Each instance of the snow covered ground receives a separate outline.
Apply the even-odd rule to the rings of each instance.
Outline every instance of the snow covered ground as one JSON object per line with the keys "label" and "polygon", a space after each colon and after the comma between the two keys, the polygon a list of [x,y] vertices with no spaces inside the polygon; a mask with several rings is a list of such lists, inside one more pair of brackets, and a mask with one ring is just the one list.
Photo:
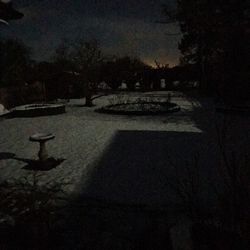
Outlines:
{"label": "snow covered ground", "polygon": [[[67,106],[67,112],[61,115],[44,117],[4,119],[0,120],[0,181],[15,179],[20,180],[24,177],[32,176],[33,171],[24,168],[27,164],[25,160],[37,158],[38,144],[29,141],[29,136],[38,132],[46,132],[55,134],[56,138],[46,144],[51,157],[66,159],[59,166],[49,171],[42,171],[40,179],[41,183],[60,182],[71,182],[66,191],[80,193],[89,197],[125,202],[154,204],[158,205],[169,201],[169,186],[165,183],[176,177],[173,165],[178,167],[183,172],[183,167],[187,161],[192,162],[195,155],[199,155],[205,182],[209,186],[208,182],[209,176],[216,176],[217,147],[214,127],[218,121],[222,119],[221,115],[215,114],[211,100],[207,99],[199,101],[188,98],[183,95],[178,95],[171,100],[181,106],[181,111],[177,113],[158,116],[123,116],[94,113],[95,109],[107,104],[113,96],[106,96],[98,98],[94,102],[96,106],[91,108],[80,107],[84,100],[71,100]],[[249,122],[249,118],[233,118],[233,129],[245,135]],[[237,135],[240,140],[236,140],[240,145],[232,144],[233,148],[244,151],[243,145],[247,144],[246,136]],[[165,92],[147,93],[147,95],[166,96]],[[131,98],[143,95],[142,93],[130,93]]]}

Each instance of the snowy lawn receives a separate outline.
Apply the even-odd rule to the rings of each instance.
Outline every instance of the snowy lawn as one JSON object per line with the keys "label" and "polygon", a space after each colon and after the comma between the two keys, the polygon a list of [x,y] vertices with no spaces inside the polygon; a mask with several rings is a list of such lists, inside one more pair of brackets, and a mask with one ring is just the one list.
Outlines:
{"label": "snowy lawn", "polygon": [[[41,172],[40,183],[59,182],[68,182],[72,183],[67,188],[68,192],[75,191],[89,197],[125,202],[154,204],[158,205],[169,202],[171,192],[167,182],[176,177],[173,165],[177,166],[184,173],[184,167],[187,161],[193,162],[195,155],[199,155],[205,185],[209,186],[209,178],[216,177],[217,145],[215,129],[216,121],[222,120],[222,115],[215,114],[213,108],[211,100],[194,101],[184,96],[174,97],[171,101],[176,103],[181,107],[181,111],[176,113],[157,116],[124,116],[95,113],[95,109],[109,104],[111,96],[105,96],[95,100],[96,107],[78,107],[85,100],[71,100],[67,107],[67,113],[61,115],[44,117],[3,119],[0,122],[0,180],[19,179],[23,177],[32,176],[33,171],[25,169],[26,161],[37,157],[38,145],[29,141],[29,136],[35,133],[42,132],[55,134],[56,139],[47,143],[47,149],[52,157],[66,159],[59,166],[49,171]],[[233,117],[233,130],[244,134],[249,122],[248,118]],[[247,141],[245,136],[235,142],[243,145],[232,144],[233,148],[243,147]],[[168,94],[160,91],[159,93],[147,93],[147,95],[154,95],[160,98]],[[129,93],[130,97],[134,98],[141,97],[142,93]],[[234,139],[241,136],[237,135]]]}

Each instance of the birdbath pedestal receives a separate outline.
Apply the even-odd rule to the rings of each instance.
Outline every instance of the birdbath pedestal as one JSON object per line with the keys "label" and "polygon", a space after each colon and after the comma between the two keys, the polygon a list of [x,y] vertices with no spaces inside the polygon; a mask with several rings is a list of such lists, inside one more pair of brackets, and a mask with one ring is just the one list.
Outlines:
{"label": "birdbath pedestal", "polygon": [[46,142],[55,138],[56,137],[52,134],[38,133],[31,136],[30,136],[29,140],[33,142],[39,142],[40,146],[39,152],[38,153],[39,161],[42,162],[46,162],[48,159],[48,154],[46,148]]}

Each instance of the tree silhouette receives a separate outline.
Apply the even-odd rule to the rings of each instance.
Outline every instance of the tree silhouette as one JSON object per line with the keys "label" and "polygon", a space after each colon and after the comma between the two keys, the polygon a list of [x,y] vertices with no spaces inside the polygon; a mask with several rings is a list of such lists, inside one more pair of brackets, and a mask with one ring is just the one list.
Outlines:
{"label": "tree silhouette", "polygon": [[120,86],[123,81],[127,84],[129,89],[133,90],[136,82],[141,81],[143,77],[145,70],[149,70],[150,66],[147,65],[138,58],[134,58],[126,56],[124,57],[117,58],[115,57],[111,59],[113,60],[108,60],[103,63],[102,70],[102,76],[103,80],[109,84],[111,88],[116,89]]}
{"label": "tree silhouette", "polygon": [[9,39],[7,40],[1,40],[0,42],[1,60],[0,64],[1,76],[1,86],[7,86],[20,85],[24,84],[27,78],[29,70],[30,67],[32,62],[30,57],[31,53],[31,51],[22,41]]}
{"label": "tree silhouette", "polygon": [[238,91],[238,97],[242,97],[242,94],[246,96],[246,89],[249,95],[249,87],[244,83],[250,80],[249,75],[250,55],[249,42],[250,34],[249,30],[250,24],[250,6],[249,1],[245,0],[240,1],[234,0],[189,0],[178,0],[176,9],[172,11],[167,7],[165,7],[165,15],[168,17],[168,21],[178,21],[183,36],[179,48],[182,54],[182,63],[191,64],[196,65],[200,72],[200,84],[203,91],[211,91],[216,92],[223,98],[232,98]]}
{"label": "tree silhouette", "polygon": [[90,40],[86,40],[81,38],[73,41],[64,41],[60,44],[56,50],[54,58],[54,62],[57,66],[61,66],[64,71],[71,71],[72,75],[74,73],[78,73],[78,78],[84,88],[84,92],[86,99],[85,106],[93,106],[92,100],[93,90],[97,85],[100,79],[100,68],[102,64],[104,56],[103,55],[100,47],[98,41],[94,39]]}

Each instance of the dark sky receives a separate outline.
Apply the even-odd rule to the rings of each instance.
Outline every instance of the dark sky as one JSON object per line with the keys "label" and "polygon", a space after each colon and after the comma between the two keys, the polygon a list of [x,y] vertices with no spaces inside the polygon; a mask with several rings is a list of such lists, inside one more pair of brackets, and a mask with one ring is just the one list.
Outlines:
{"label": "dark sky", "polygon": [[177,47],[179,36],[167,36],[166,33],[176,33],[177,27],[176,25],[157,24],[156,21],[163,19],[161,7],[163,3],[173,3],[175,0],[13,0],[14,7],[21,11],[25,15],[23,19],[18,21],[13,21],[10,26],[0,27],[4,37],[16,37],[22,39],[25,43],[33,48],[35,58],[39,60],[45,59],[49,59],[54,49],[63,38],[69,39],[73,38],[82,37],[87,39],[92,38],[97,38],[105,52],[109,54],[124,55],[133,55],[138,56],[146,62],[152,65],[155,59],[161,63],[168,63],[172,66],[178,62],[179,53]]}

